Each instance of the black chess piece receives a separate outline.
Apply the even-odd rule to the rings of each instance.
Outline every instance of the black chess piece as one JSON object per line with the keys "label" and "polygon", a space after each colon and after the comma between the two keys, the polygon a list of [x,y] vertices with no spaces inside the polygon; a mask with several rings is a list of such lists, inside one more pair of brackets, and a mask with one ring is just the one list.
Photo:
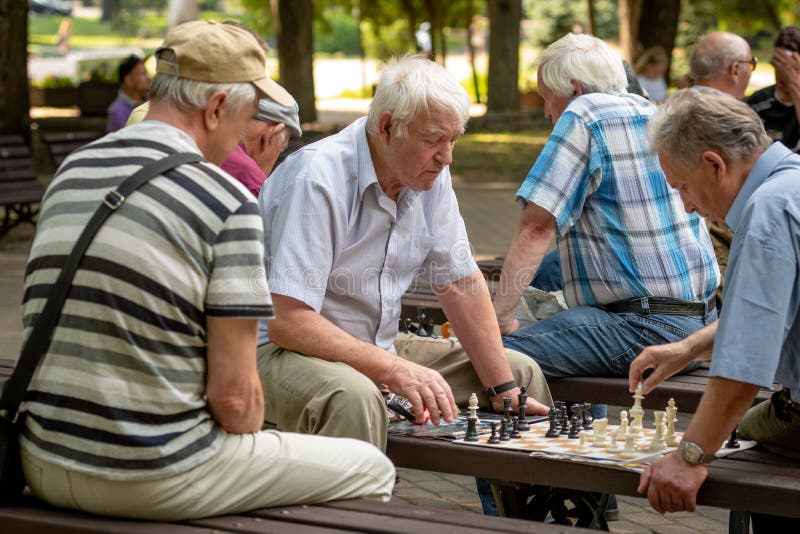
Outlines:
{"label": "black chess piece", "polygon": [[505,419],[501,419],[500,424],[500,428],[499,441],[510,441],[510,435],[509,437],[508,427]]}
{"label": "black chess piece", "polygon": [[592,430],[593,416],[592,418],[590,410],[591,408],[591,403],[585,401],[582,405],[582,428],[585,430]]}
{"label": "black chess piece", "polygon": [[506,422],[508,427],[510,428],[512,423],[512,397],[502,397],[503,405],[503,417]]}
{"label": "black chess piece", "polygon": [[558,414],[556,409],[553,405],[548,415],[549,422],[550,426],[544,437],[551,438],[559,437],[559,433],[560,429],[558,425]]}
{"label": "black chess piece", "polygon": [[521,385],[520,392],[518,395],[518,430],[521,432],[528,432],[530,429],[525,413],[526,403],[528,397],[526,393],[526,387]]}
{"label": "black chess piece", "polygon": [[477,429],[477,418],[471,417],[467,417],[467,428],[466,433],[464,439],[465,442],[475,442],[479,441]]}
{"label": "black chess piece", "polygon": [[735,426],[728,440],[723,447],[728,448],[740,448],[740,445],[738,441],[737,434],[738,426]]}
{"label": "black chess piece", "polygon": [[402,333],[412,333],[412,322],[410,318],[405,318],[402,325],[401,330]]}
{"label": "black chess piece", "polygon": [[439,337],[435,335],[434,327],[435,325],[433,320],[429,320],[426,327],[428,337],[434,338]]}
{"label": "black chess piece", "polygon": [[509,433],[510,438],[514,439],[518,439],[522,436],[521,435],[519,431],[519,421],[518,417],[514,416],[512,418],[512,424],[510,434]]}
{"label": "black chess piece", "polygon": [[491,422],[491,434],[487,442],[487,443],[492,444],[496,444],[500,443],[498,435],[498,430],[499,424],[496,422]]}
{"label": "black chess piece", "polygon": [[561,409],[560,426],[561,428],[559,434],[562,435],[568,435],[570,427],[568,414],[567,413],[567,409],[565,405]]}
{"label": "black chess piece", "polygon": [[578,420],[578,416],[574,412],[570,419],[570,425],[568,433],[568,439],[578,439],[581,429]]}

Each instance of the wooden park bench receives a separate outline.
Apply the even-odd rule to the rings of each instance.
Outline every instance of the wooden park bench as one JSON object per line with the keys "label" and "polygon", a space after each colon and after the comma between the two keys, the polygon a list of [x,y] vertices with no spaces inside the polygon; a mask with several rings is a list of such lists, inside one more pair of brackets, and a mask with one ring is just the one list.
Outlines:
{"label": "wooden park bench", "polygon": [[44,193],[44,186],[37,178],[30,148],[21,135],[0,135],[0,204],[4,209],[4,216],[0,231],[0,238],[13,227],[22,222],[29,222],[35,225],[35,218],[38,213],[38,206]]}
{"label": "wooden park bench", "polygon": [[45,132],[41,134],[42,143],[46,146],[55,167],[58,168],[67,156],[75,149],[99,138],[105,134],[103,132],[95,131],[72,131],[70,132]]}
{"label": "wooden park bench", "polygon": [[[437,509],[394,502],[387,503],[364,499],[330,502],[313,505],[287,506],[256,510],[244,513],[179,522],[140,521],[106,517],[52,507],[26,494],[17,506],[0,507],[0,532],[14,533],[23,532],[31,534],[56,532],[68,534],[120,532],[135,534],[202,534],[212,532],[311,534],[348,532],[407,534],[411,533],[434,534],[449,532],[484,534],[488,532],[506,532],[524,534],[562,534],[575,531],[565,527],[506,518],[486,516],[467,511]],[[5,381],[14,369],[15,360],[0,358],[0,382]]]}

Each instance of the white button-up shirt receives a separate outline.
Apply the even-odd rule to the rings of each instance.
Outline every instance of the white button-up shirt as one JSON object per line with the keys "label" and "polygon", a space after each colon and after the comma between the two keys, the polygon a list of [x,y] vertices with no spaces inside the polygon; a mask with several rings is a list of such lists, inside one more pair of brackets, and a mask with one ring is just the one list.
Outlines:
{"label": "white button-up shirt", "polygon": [[[393,342],[398,330],[402,296],[417,276],[426,277],[433,285],[446,285],[477,271],[451,182],[449,169],[445,167],[430,191],[402,190],[396,202],[387,196],[379,185],[370,153],[365,130],[366,118],[361,118],[337,134],[305,147],[289,156],[272,174],[261,191],[259,202],[265,229],[265,258],[271,292],[300,300],[343,330],[357,338],[393,352]],[[265,320],[260,323],[259,345],[269,342]]]}

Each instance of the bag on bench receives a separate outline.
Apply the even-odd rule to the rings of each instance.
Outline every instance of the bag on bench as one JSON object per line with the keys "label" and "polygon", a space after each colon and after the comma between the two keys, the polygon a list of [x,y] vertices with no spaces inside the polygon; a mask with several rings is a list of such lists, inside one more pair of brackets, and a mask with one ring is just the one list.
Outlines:
{"label": "bag on bench", "polygon": [[0,385],[0,506],[12,505],[20,497],[25,485],[20,456],[19,438],[21,423],[18,419],[18,411],[37,366],[49,347],[52,332],[56,325],[76,271],[81,260],[96,233],[108,217],[121,206],[129,195],[150,179],[182,164],[203,161],[201,155],[190,153],[174,153],[145,166],[124,181],[115,189],[107,193],[104,200],[87,224],[66,261],[41,314],[35,324],[22,349],[20,357],[12,375],[6,383]]}

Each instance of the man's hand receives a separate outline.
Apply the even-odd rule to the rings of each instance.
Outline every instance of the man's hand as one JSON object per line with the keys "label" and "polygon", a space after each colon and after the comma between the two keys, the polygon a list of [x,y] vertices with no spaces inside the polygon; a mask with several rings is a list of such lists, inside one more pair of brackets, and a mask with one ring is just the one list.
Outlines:
{"label": "man's hand", "polygon": [[708,469],[706,465],[692,465],[683,460],[676,451],[653,462],[641,475],[637,492],[641,494],[646,493],[651,506],[660,513],[685,511],[694,512],[698,490],[707,477]]}
{"label": "man's hand", "polygon": [[773,55],[772,64],[776,70],[776,74],[785,81],[790,94],[784,96],[790,96],[795,104],[800,104],[800,55],[796,52],[780,48],[776,48]]}
{"label": "man's hand", "polygon": [[[514,388],[514,389],[491,398],[490,399],[491,405],[493,410],[498,413],[502,413],[504,407],[502,397],[510,397],[512,400],[512,414],[518,414],[519,401],[518,396],[520,392],[520,388]],[[550,408],[531,397],[526,398],[526,406],[525,413],[528,415],[548,415]]]}
{"label": "man's hand", "polygon": [[[638,384],[643,381],[642,393],[646,395],[663,381],[677,373],[692,361],[692,355],[688,352],[685,344],[680,341],[667,344],[650,346],[644,349],[631,364],[629,370],[629,391],[634,392]],[[647,379],[643,380],[643,373],[649,369],[654,370]]]}
{"label": "man's hand", "polygon": [[516,331],[520,328],[520,324],[518,320],[513,317],[513,316],[509,319],[501,318],[499,315],[497,318],[500,330],[501,335],[505,335],[510,334]]}
{"label": "man's hand", "polygon": [[438,426],[442,418],[449,424],[453,421],[458,411],[451,388],[437,371],[425,367],[398,357],[394,357],[392,365],[386,374],[379,382],[388,386],[389,390],[406,398],[412,403],[416,423],[422,424],[424,408],[428,408],[432,423]]}

